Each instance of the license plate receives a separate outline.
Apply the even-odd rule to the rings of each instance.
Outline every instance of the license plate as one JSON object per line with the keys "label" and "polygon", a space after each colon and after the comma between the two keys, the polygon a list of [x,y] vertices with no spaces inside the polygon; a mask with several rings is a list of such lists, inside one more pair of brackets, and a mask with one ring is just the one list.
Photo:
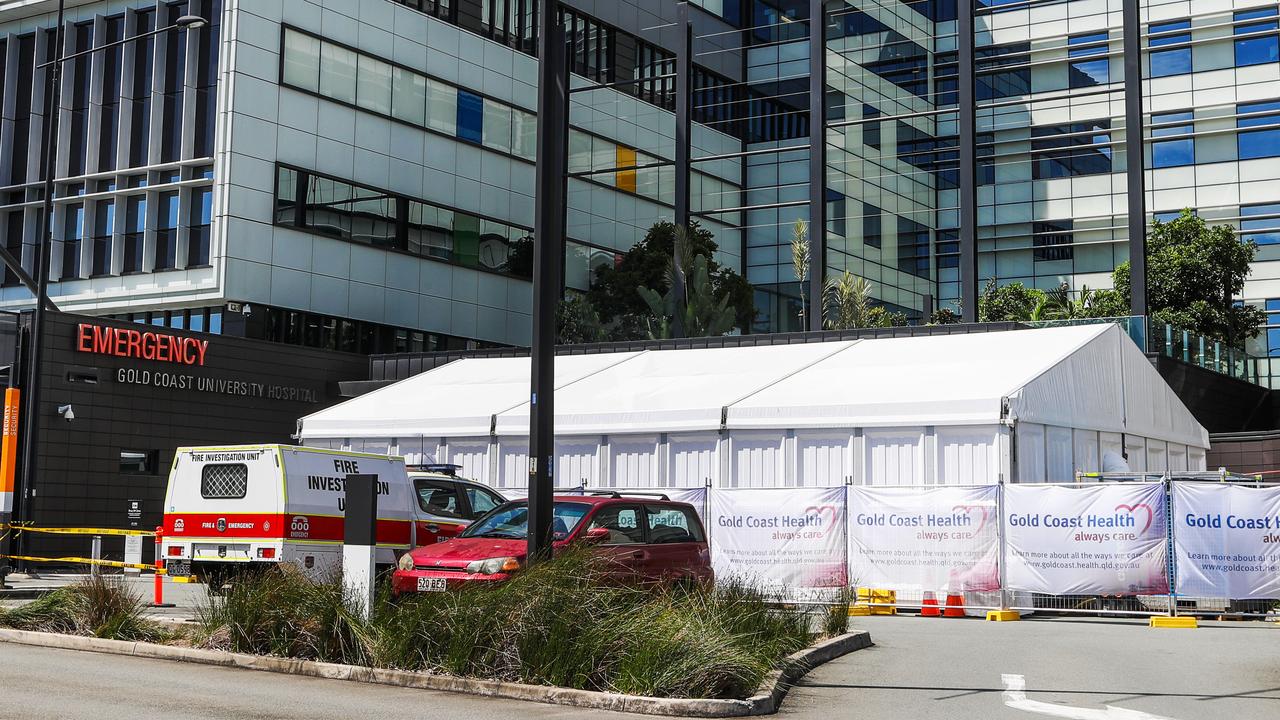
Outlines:
{"label": "license plate", "polygon": [[447,583],[445,578],[418,577],[417,580],[417,591],[422,592],[444,592],[447,588]]}

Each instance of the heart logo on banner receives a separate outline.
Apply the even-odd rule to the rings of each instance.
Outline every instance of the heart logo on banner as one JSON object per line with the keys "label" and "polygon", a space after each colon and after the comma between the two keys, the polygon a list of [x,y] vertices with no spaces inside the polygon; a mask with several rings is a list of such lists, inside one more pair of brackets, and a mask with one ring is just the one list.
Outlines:
{"label": "heart logo on banner", "polygon": [[829,520],[825,522],[826,528],[822,534],[823,538],[835,528],[835,522],[839,512],[835,505],[823,505],[821,506],[810,506],[804,510],[804,515],[815,514],[820,516],[825,513],[829,513]]}
{"label": "heart logo on banner", "polygon": [[1139,503],[1134,505],[1120,504],[1115,507],[1116,511],[1124,510],[1132,515],[1139,509],[1146,511],[1146,523],[1140,532],[1145,533],[1150,527],[1153,521],[1154,515],[1152,508],[1147,503]]}
{"label": "heart logo on banner", "polygon": [[988,522],[989,515],[987,507],[982,505],[957,505],[952,508],[952,512],[963,511],[966,516],[971,516],[975,510],[981,512],[980,524],[973,532],[974,536],[978,535]]}

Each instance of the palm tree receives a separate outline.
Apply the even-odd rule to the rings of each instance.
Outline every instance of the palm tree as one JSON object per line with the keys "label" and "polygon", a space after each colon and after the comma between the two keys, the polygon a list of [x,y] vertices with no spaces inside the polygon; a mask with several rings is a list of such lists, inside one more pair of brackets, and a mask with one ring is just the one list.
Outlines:
{"label": "palm tree", "polygon": [[[636,289],[650,310],[651,316],[647,321],[649,339],[667,339],[673,337],[673,325],[677,317],[681,320],[685,337],[703,337],[724,335],[733,329],[737,311],[729,305],[729,295],[717,300],[711,279],[709,259],[704,255],[692,255],[687,228],[678,225],[675,236],[677,254],[682,260],[678,266],[673,257],[664,275],[668,288],[665,295],[643,285]],[[677,286],[683,288],[683,294],[678,294]]]}
{"label": "palm tree", "polygon": [[807,329],[806,320],[806,283],[809,275],[810,245],[808,238],[808,223],[803,220],[797,219],[793,226],[793,238],[791,243],[793,266],[796,277],[800,285],[800,311],[799,316],[802,329]]}

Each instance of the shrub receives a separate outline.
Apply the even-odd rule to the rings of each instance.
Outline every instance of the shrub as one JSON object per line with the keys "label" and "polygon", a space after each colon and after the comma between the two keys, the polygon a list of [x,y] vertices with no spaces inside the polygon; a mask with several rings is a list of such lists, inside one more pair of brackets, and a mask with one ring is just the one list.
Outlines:
{"label": "shrub", "polygon": [[808,644],[807,620],[798,612],[771,606],[764,595],[743,585],[729,584],[714,588],[647,588],[618,585],[608,577],[603,559],[589,552],[568,552],[554,561],[524,570],[506,582],[452,592],[419,594],[392,600],[383,586],[368,623],[353,614],[336,578],[314,581],[291,569],[271,571],[237,584],[222,599],[212,598],[200,615],[210,645],[234,650],[527,683],[670,697],[741,697],[755,691],[766,674],[786,656]]}
{"label": "shrub", "polygon": [[166,634],[158,625],[142,618],[144,603],[141,597],[131,590],[119,576],[91,575],[85,579],[50,593],[15,609],[0,611],[0,625],[17,629],[93,636],[102,638],[132,641],[157,641],[165,638]]}

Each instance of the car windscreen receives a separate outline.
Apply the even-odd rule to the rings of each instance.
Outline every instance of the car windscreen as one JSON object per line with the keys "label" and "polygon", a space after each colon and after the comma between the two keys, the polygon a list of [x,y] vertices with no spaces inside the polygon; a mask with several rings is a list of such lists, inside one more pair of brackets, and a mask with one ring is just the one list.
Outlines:
{"label": "car windscreen", "polygon": [[[482,537],[512,539],[525,539],[528,534],[528,502],[511,502],[500,506],[476,521],[461,533],[461,537]],[[585,503],[555,502],[553,510],[553,535],[555,540],[567,539],[590,509],[590,505]]]}

